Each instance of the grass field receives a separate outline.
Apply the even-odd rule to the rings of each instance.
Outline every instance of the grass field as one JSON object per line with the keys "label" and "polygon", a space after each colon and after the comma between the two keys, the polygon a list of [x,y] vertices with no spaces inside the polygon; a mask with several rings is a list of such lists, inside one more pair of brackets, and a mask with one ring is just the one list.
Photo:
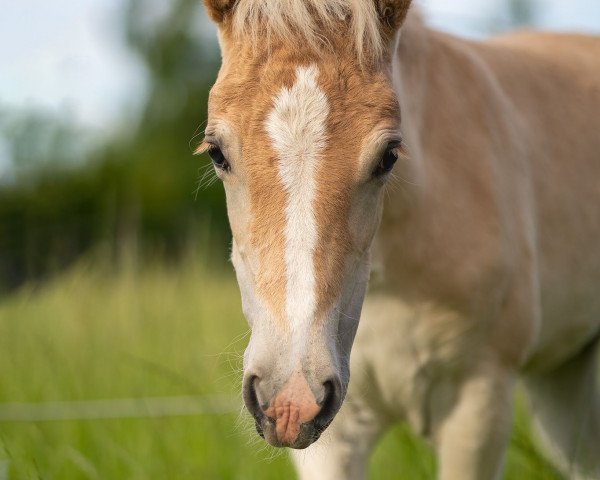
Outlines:
{"label": "grass field", "polygon": [[[67,401],[220,394],[238,396],[241,358],[247,337],[234,278],[230,271],[210,269],[196,259],[172,269],[158,264],[114,273],[90,259],[42,287],[28,287],[0,301],[0,403]],[[256,435],[246,414],[229,413],[174,417],[32,422],[0,422],[0,479],[138,479],[293,479],[292,467],[285,453],[268,448]],[[436,466],[427,445],[410,435],[406,429],[398,426],[385,437],[372,458],[369,476],[374,479],[433,479]],[[560,479],[536,452],[529,439],[526,417],[522,413],[517,416],[506,469],[505,479]]]}

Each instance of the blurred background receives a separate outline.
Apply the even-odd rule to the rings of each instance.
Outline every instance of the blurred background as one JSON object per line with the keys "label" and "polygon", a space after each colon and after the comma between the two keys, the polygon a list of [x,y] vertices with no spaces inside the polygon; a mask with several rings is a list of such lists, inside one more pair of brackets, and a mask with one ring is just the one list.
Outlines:
{"label": "blurred background", "polygon": [[[0,0],[0,343],[0,479],[286,478],[291,471],[286,455],[266,448],[257,438],[238,401],[241,359],[248,331],[241,316],[237,288],[227,259],[230,240],[222,189],[211,174],[208,158],[192,156],[205,122],[207,95],[220,63],[214,28],[207,20],[200,0],[55,0]],[[600,3],[587,0],[422,0],[417,2],[432,26],[464,36],[481,39],[493,33],[521,27],[600,33]],[[431,478],[436,467],[427,446],[398,426],[378,448],[371,465],[371,478]],[[512,441],[506,478],[560,478],[540,457],[529,440],[526,414],[520,414]]]}

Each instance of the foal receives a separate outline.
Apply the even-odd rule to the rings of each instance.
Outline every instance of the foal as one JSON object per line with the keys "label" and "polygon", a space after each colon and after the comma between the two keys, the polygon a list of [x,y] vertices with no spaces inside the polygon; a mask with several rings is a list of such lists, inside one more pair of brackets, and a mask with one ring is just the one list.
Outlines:
{"label": "foal", "polygon": [[[518,372],[523,374],[539,436],[571,478],[600,478],[600,408],[594,358],[600,326],[600,41],[591,37],[527,33],[474,43],[430,30],[409,12],[410,0],[204,0],[209,13],[218,26],[223,64],[209,101],[209,121],[200,151],[208,150],[225,187],[233,240],[232,257],[252,334],[244,359],[243,397],[261,435],[272,445],[303,449],[314,443],[333,420],[325,439],[294,458],[302,479],[363,478],[372,446],[391,423],[403,420],[432,441],[439,458],[440,480],[485,480],[499,477],[510,425],[512,389]],[[352,380],[349,384],[350,352],[353,344]],[[370,294],[362,306],[370,274]]]}

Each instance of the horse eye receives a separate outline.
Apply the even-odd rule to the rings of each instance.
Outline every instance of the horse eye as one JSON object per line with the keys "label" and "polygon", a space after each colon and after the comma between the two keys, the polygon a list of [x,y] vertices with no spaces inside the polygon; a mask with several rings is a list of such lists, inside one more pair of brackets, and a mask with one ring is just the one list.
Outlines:
{"label": "horse eye", "polygon": [[230,166],[221,149],[217,146],[212,145],[208,150],[208,154],[212,160],[214,165],[218,168],[224,171],[229,172],[230,170]]}
{"label": "horse eye", "polygon": [[398,154],[397,150],[399,146],[398,143],[390,143],[387,148],[379,163],[373,173],[374,177],[380,177],[390,172],[396,163],[398,159]]}

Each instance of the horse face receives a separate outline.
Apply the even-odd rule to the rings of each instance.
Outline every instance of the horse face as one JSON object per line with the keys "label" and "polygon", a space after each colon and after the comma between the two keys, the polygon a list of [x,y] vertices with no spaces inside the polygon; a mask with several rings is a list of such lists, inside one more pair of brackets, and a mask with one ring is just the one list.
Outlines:
{"label": "horse face", "polygon": [[243,398],[248,409],[255,419],[258,431],[271,445],[305,448],[317,439],[341,406],[349,379],[349,355],[358,324],[369,273],[369,251],[381,215],[383,188],[395,164],[402,155],[398,104],[389,80],[389,64],[374,61],[370,66],[359,65],[354,50],[341,35],[331,53],[315,52],[275,37],[264,47],[234,37],[221,28],[220,37],[224,63],[209,100],[209,121],[202,149],[207,149],[225,186],[229,217],[233,235],[232,259],[241,291],[243,310],[253,333],[244,356]]}

